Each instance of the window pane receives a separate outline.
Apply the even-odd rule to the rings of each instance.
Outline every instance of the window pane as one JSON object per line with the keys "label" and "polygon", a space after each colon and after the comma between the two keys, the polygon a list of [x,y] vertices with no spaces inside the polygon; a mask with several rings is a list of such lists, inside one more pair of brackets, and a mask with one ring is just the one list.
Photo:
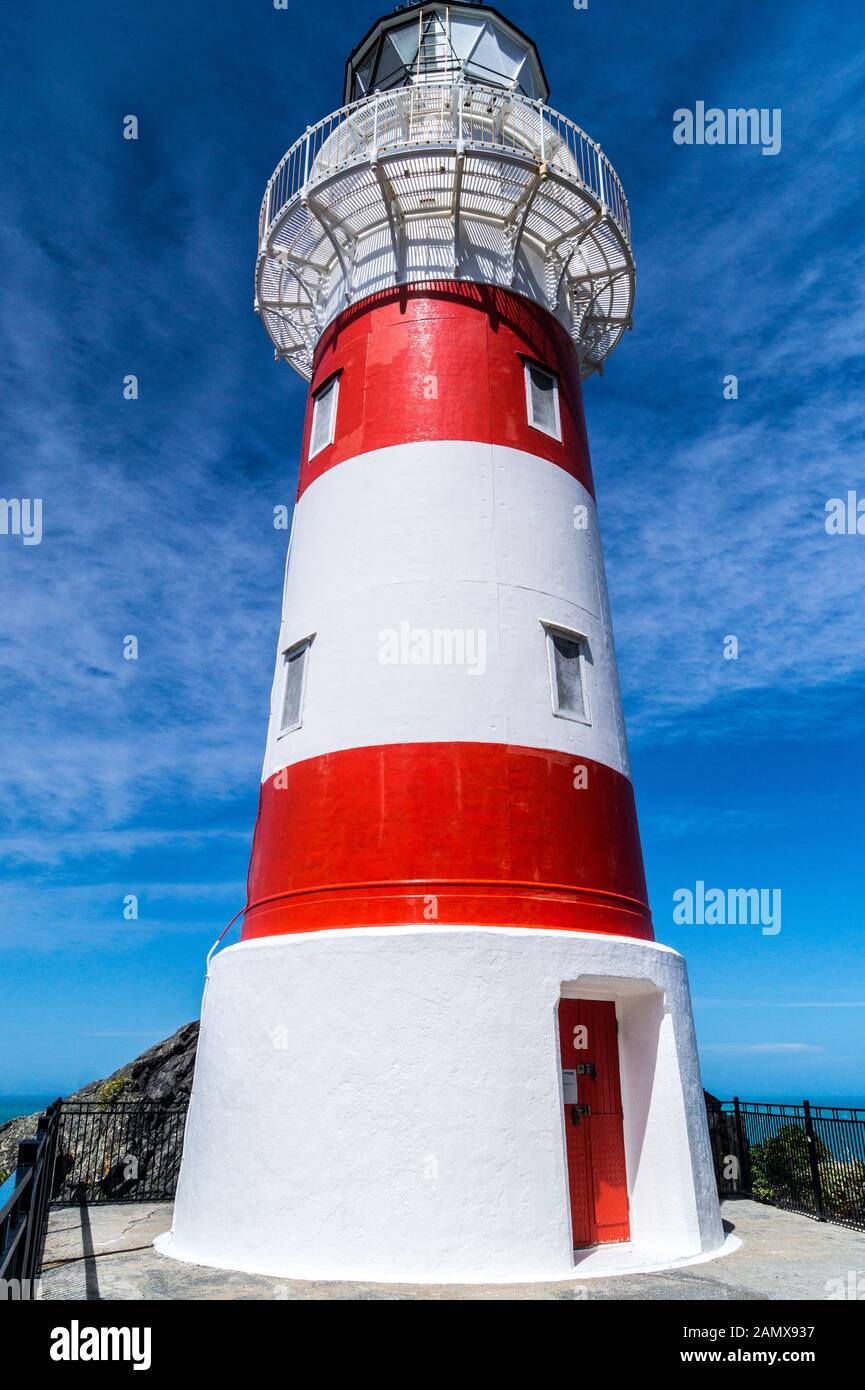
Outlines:
{"label": "window pane", "polygon": [[557,400],[558,385],[555,376],[530,363],[526,366],[529,388],[530,424],[558,439],[560,432],[558,423]]}
{"label": "window pane", "polygon": [[549,636],[553,648],[556,689],[556,699],[557,709],[561,712],[575,715],[581,718],[585,718],[585,705],[583,693],[580,655],[581,653],[580,643],[559,633],[550,632]]}
{"label": "window pane", "polygon": [[313,419],[309,456],[312,457],[334,441],[334,431],[338,378],[335,378],[314,397]]}
{"label": "window pane", "polygon": [[281,732],[285,732],[299,726],[301,722],[301,708],[305,663],[310,644],[306,643],[284,654],[284,691],[281,727]]}

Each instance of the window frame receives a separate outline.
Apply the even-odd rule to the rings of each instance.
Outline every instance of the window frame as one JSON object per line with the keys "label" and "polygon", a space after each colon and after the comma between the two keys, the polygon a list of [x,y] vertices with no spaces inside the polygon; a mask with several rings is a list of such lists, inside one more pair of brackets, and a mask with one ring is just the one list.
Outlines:
{"label": "window frame", "polygon": [[[527,420],[530,427],[561,443],[562,437],[560,402],[560,378],[558,373],[544,364],[532,358],[523,357]],[[554,387],[553,398],[555,421],[555,432],[549,430],[535,420],[532,399],[532,371],[538,372],[550,379]]]}
{"label": "window frame", "polygon": [[[325,380],[315,391],[312,395],[313,406],[310,426],[308,460],[312,460],[335,442],[341,371],[337,371]],[[314,448],[316,418],[321,401],[331,391],[334,396],[332,413],[330,425],[329,438]]]}
{"label": "window frame", "polygon": [[307,652],[311,647],[315,634],[310,635],[291,644],[282,650],[280,656],[281,661],[280,672],[278,709],[279,713],[279,724],[277,739],[301,729],[303,722],[305,697],[308,675],[308,660],[304,656],[300,696],[298,704],[298,721],[288,726],[283,726],[285,715],[285,701],[287,690],[289,660],[297,653],[303,651]]}
{"label": "window frame", "polygon": [[[541,619],[541,625],[543,630],[546,649],[549,686],[552,712],[555,717],[590,726],[592,725],[590,695],[587,668],[587,654],[589,650],[589,639],[585,632],[567,627],[557,622],[551,622]],[[581,689],[583,700],[583,713],[579,714],[560,706],[556,673],[556,653],[553,636],[560,636],[576,644],[579,649],[579,670]]]}

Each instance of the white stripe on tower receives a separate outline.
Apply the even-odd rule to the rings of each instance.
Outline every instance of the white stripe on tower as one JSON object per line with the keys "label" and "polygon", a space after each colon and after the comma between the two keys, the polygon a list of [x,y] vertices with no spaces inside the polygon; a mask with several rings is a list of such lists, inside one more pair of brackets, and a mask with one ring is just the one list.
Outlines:
{"label": "white stripe on tower", "polygon": [[[548,461],[502,446],[447,441],[408,443],[347,460],[314,481],[297,503],[263,777],[268,778],[286,765],[342,749],[401,742],[486,741],[560,750],[593,759],[628,775],[625,738],[594,500],[579,480]],[[544,622],[584,634],[591,659],[586,671],[591,723],[552,717]],[[302,728],[280,735],[283,686],[282,652],[312,634]],[[449,643],[438,637],[439,665],[425,662],[424,634],[456,634]]]}

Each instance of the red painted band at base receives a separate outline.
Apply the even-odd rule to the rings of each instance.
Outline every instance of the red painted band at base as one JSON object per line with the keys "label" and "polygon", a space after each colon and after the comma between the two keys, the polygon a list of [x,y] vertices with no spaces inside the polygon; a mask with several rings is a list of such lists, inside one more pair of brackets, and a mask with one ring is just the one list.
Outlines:
{"label": "red painted band at base", "polygon": [[331,753],[286,767],[263,783],[250,867],[243,938],[344,927],[434,924],[512,926],[597,932],[653,940],[631,781],[606,765],[565,753],[489,743],[431,742],[358,748]]}
{"label": "red painted band at base", "polygon": [[[569,336],[554,315],[523,296],[495,287],[454,280],[399,287],[371,295],[344,311],[324,332],[317,347],[304,430],[298,496],[324,472],[348,459],[383,448],[421,441],[461,440],[506,446],[549,460],[573,475],[592,493],[593,486],[577,356]],[[560,440],[529,424],[524,366],[527,359],[550,368],[559,380]],[[338,372],[339,386],[333,441],[309,459],[314,393]]]}

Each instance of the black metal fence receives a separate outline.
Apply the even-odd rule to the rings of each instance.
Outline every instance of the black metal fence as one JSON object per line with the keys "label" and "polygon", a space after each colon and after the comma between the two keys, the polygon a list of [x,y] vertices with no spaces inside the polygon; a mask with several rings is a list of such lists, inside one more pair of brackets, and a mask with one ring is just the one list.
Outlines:
{"label": "black metal fence", "polygon": [[175,1195],[183,1144],[187,1106],[165,1107],[153,1102],[116,1100],[108,1103],[90,1102],[62,1102],[53,1203],[64,1206],[121,1201],[170,1201]]}
{"label": "black metal fence", "polygon": [[14,1185],[0,1212],[0,1299],[32,1300],[36,1295],[50,1207],[112,1202],[171,1201],[175,1195],[181,1159],[187,1106],[167,1107],[143,1100],[57,1101],[39,1119],[36,1137],[19,1143]]}
{"label": "black metal fence", "polygon": [[722,1197],[748,1197],[823,1220],[865,1230],[865,1109],[812,1105],[806,1100],[800,1105],[740,1101],[719,1101],[707,1095],[707,1115],[719,1192]]}
{"label": "black metal fence", "polygon": [[40,1119],[36,1136],[20,1142],[13,1189],[0,1210],[0,1300],[32,1301],[36,1295],[36,1282],[39,1277],[60,1125],[60,1102],[56,1101]]}
{"label": "black metal fence", "polygon": [[[166,1107],[146,1100],[116,1100],[105,1102],[56,1101],[39,1120],[37,1135],[20,1143],[15,1184],[0,1211],[0,1294],[8,1298],[32,1298],[40,1269],[49,1205],[68,1206],[108,1202],[171,1201],[175,1195],[181,1161],[187,1106]],[[722,1197],[748,1197],[823,1220],[865,1230],[865,1109],[740,1101],[721,1101],[706,1095],[707,1117],[719,1192]]]}

